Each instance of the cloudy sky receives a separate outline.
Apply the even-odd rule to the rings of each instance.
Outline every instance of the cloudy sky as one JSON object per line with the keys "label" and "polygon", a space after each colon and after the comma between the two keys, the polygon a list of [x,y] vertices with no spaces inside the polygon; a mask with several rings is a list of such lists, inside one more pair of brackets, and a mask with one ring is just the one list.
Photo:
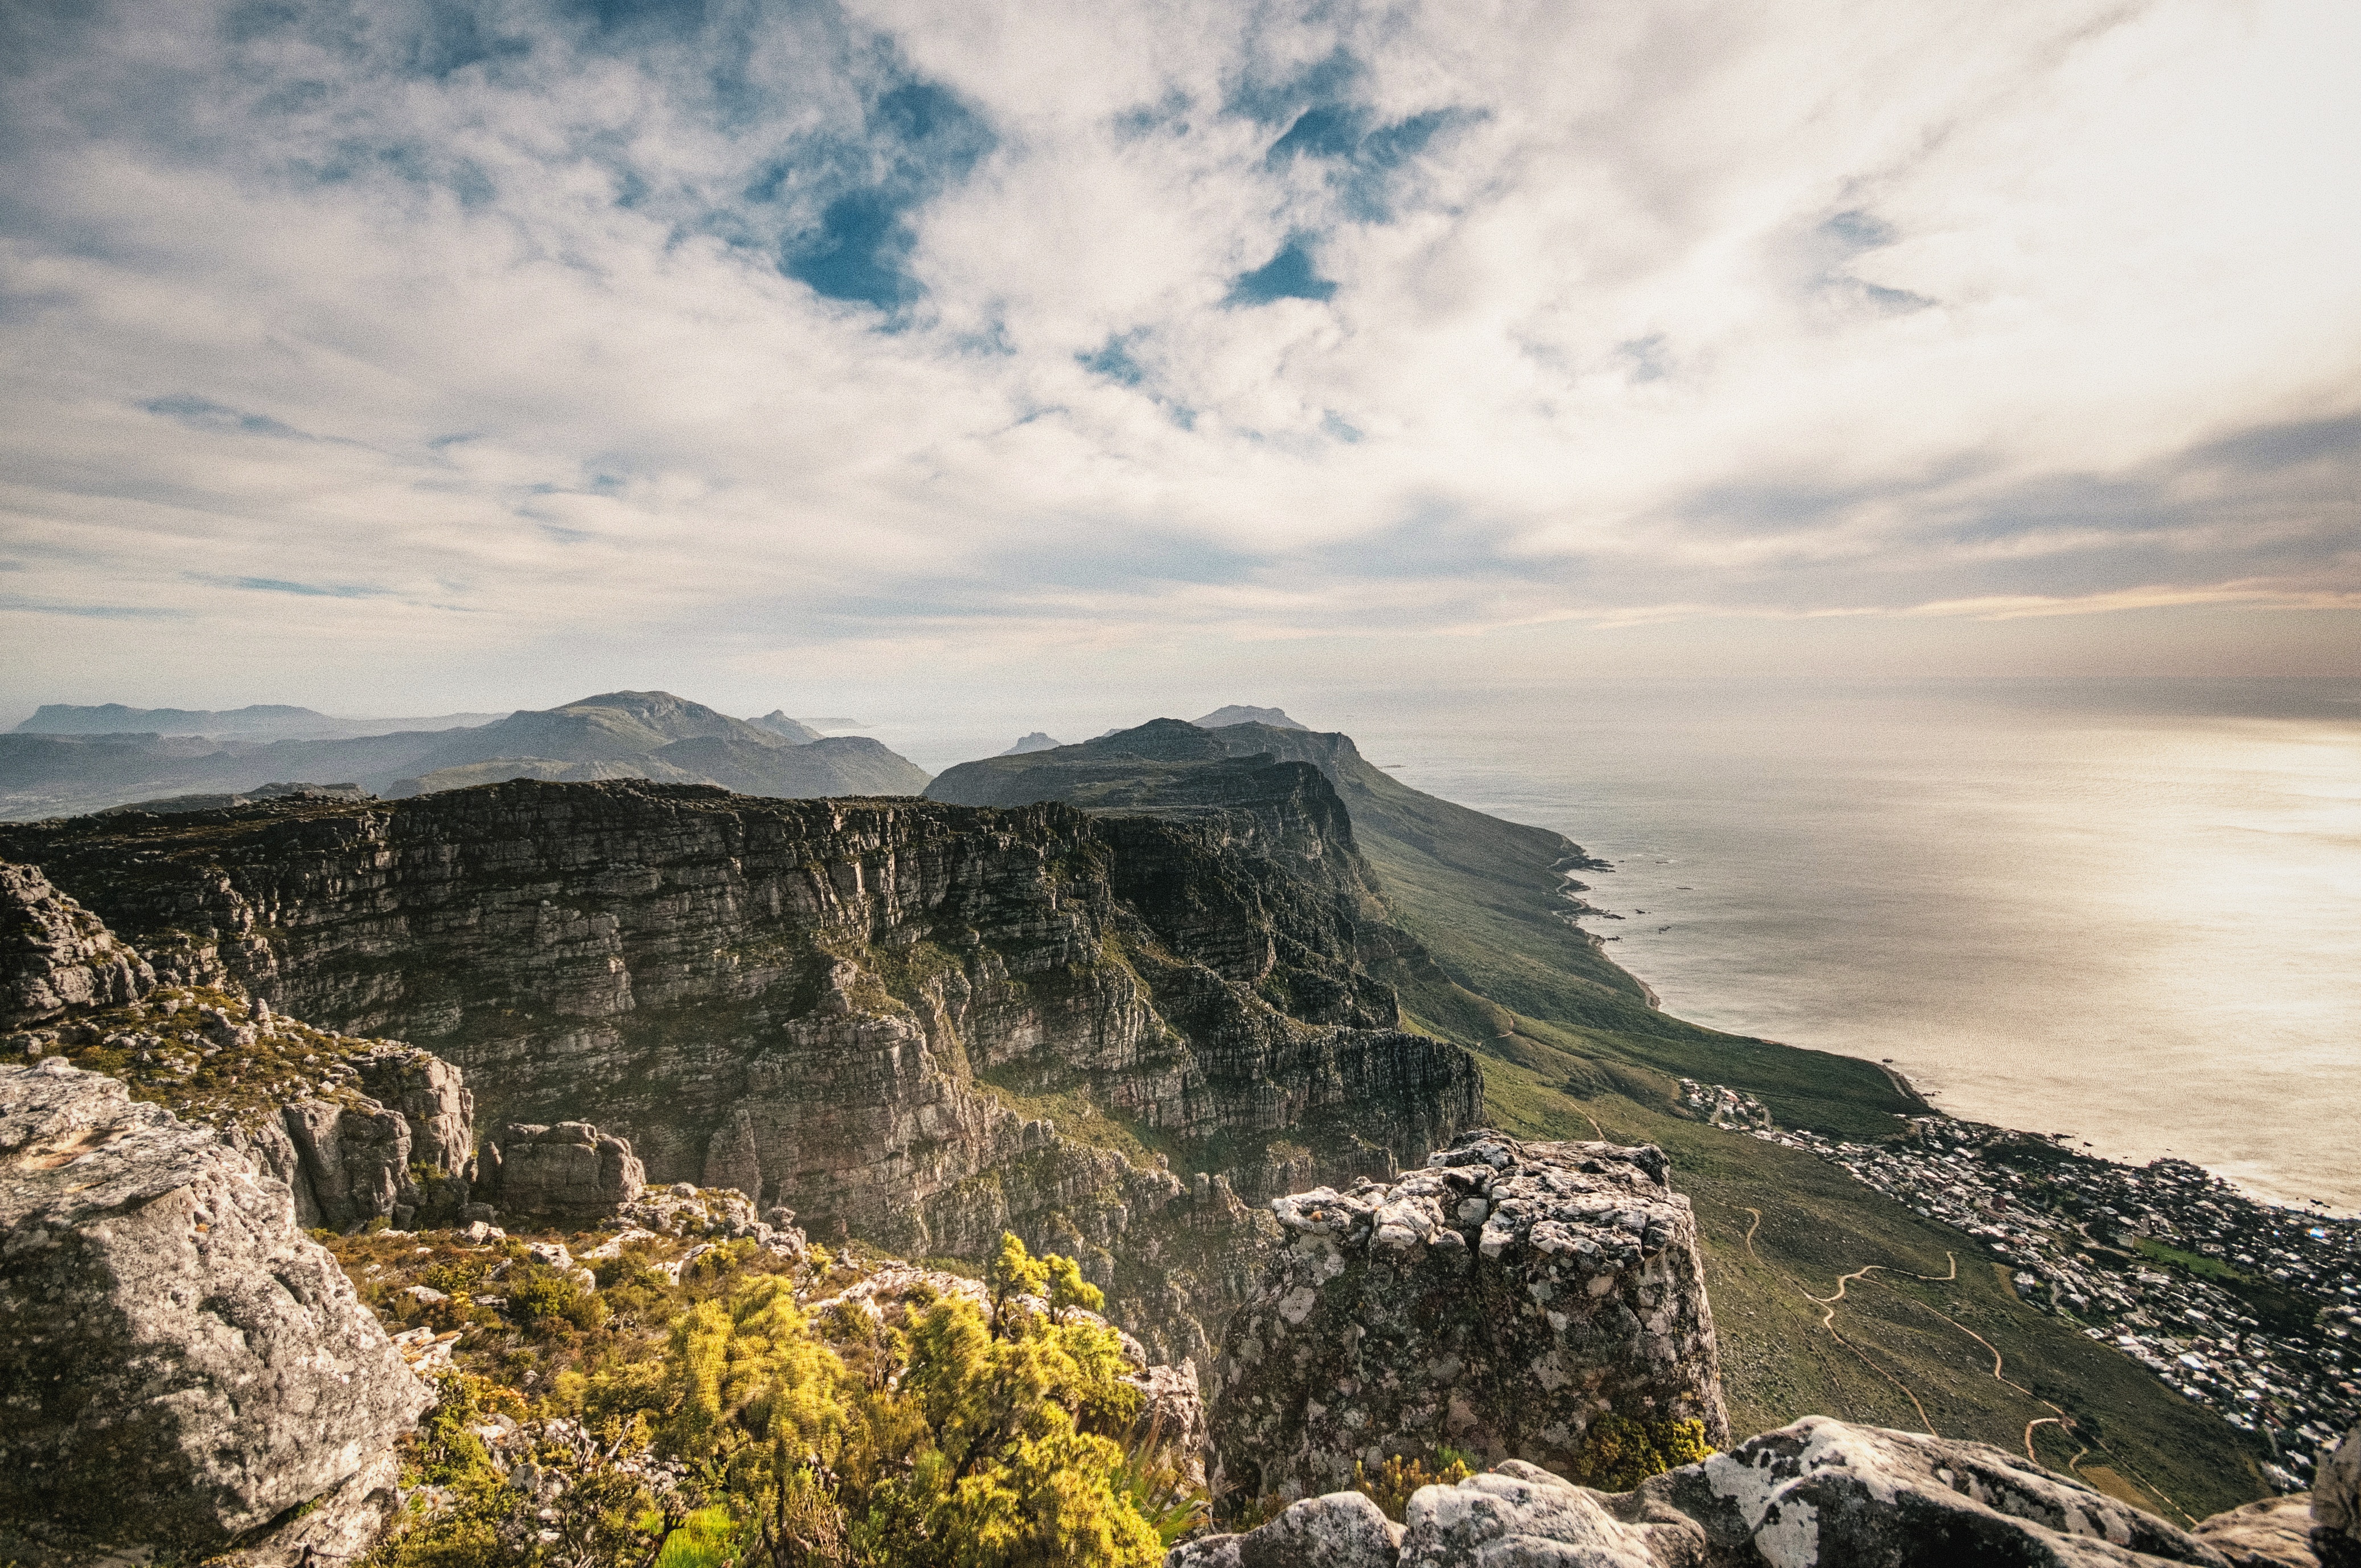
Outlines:
{"label": "cloudy sky", "polygon": [[1349,4],[388,0],[126,5],[16,0],[0,26],[0,607],[8,652],[0,701],[290,702],[363,713],[540,705],[609,685],[664,685],[731,707],[814,709],[881,683],[1197,679],[1268,699],[1294,674],[1434,681],[1609,673],[2361,673],[2361,10],[2345,0],[1799,0]]}

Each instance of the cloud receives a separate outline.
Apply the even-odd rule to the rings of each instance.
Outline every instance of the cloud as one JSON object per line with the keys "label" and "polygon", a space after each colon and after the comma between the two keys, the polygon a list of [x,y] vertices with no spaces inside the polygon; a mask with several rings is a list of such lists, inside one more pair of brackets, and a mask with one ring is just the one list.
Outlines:
{"label": "cloud", "polygon": [[106,681],[183,662],[189,622],[220,627],[222,657],[525,671],[589,640],[616,659],[1027,658],[1028,649],[1157,645],[1184,659],[1253,640],[1696,620],[2106,613],[2129,603],[2334,607],[2361,588],[2361,130],[2336,67],[2361,41],[2349,6],[2083,0],[2032,10],[1847,0],[1674,8],[1363,6],[809,4],[400,0],[286,8],[221,3],[137,12],[106,5],[12,8],[0,92],[0,518],[17,595],[5,612]]}

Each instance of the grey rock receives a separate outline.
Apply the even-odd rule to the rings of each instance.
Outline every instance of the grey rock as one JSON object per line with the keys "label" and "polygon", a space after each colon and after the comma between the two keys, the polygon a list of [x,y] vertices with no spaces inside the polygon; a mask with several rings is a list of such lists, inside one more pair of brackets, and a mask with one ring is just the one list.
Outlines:
{"label": "grey rock", "polygon": [[639,1197],[647,1181],[644,1168],[627,1140],[602,1133],[589,1123],[569,1122],[550,1125],[509,1124],[493,1148],[494,1171],[489,1181],[497,1206],[504,1212],[525,1214],[609,1214]]}
{"label": "grey rock", "polygon": [[1693,1465],[1653,1477],[1640,1487],[1640,1500],[1666,1506],[1703,1526],[1713,1563],[1762,1561],[1777,1568],[1894,1568],[1938,1563],[1965,1567],[2089,1568],[2170,1562],[2224,1566],[2222,1552],[2162,1519],[1989,1445],[1807,1417]]}
{"label": "grey rock", "polygon": [[2349,1432],[2327,1461],[2319,1465],[2312,1491],[2312,1548],[2322,1568],[2361,1568],[2361,1426]]}
{"label": "grey rock", "polygon": [[146,960],[112,935],[97,916],[53,887],[38,868],[0,861],[0,1028],[51,1017],[71,1007],[115,1005],[137,1000],[155,986],[155,975]]}
{"label": "grey rock", "polygon": [[472,1175],[475,1159],[474,1097],[458,1068],[422,1048],[390,1045],[348,1058],[363,1090],[385,1107],[401,1115],[410,1126],[412,1159],[447,1177],[466,1179]]}
{"label": "grey rock", "polygon": [[1206,1480],[1203,1458],[1207,1433],[1205,1411],[1196,1363],[1185,1359],[1176,1365],[1145,1365],[1124,1379],[1142,1392],[1142,1407],[1136,1421],[1140,1431],[1153,1434],[1158,1444],[1177,1456],[1183,1473],[1193,1485],[1202,1485]]}
{"label": "grey rock", "polygon": [[1388,1520],[1374,1502],[1358,1492],[1345,1492],[1299,1500],[1260,1527],[1245,1534],[1209,1538],[1176,1548],[1166,1558],[1166,1568],[1396,1568],[1403,1527]]}
{"label": "grey rock", "polygon": [[309,1510],[241,1548],[209,1561],[209,1568],[338,1568],[364,1558],[384,1532],[401,1503],[400,1462],[392,1449],[373,1451],[356,1472],[314,1499]]}
{"label": "grey rock", "polygon": [[[1862,1427],[1815,1417],[1744,1442],[1730,1452],[1653,1478],[1631,1493],[1606,1495],[1514,1459],[1449,1486],[1429,1486],[1413,1494],[1382,1548],[1363,1532],[1322,1556],[1307,1541],[1348,1536],[1344,1520],[1381,1518],[1360,1493],[1339,1493],[1296,1503],[1256,1531],[1201,1539],[1169,1554],[1166,1568],[1258,1568],[1259,1563],[1386,1563],[1391,1568],[2157,1568],[2165,1563],[2207,1564],[2207,1568],[2302,1568],[2309,1557],[2237,1554],[2289,1539],[2284,1508],[2264,1503],[2217,1517],[2217,1540],[2205,1540],[1987,1445]],[[2269,1539],[2250,1527],[2270,1519]]]}
{"label": "grey rock", "polygon": [[0,1427],[0,1519],[32,1521],[0,1549],[36,1561],[74,1556],[67,1533],[202,1556],[362,1475],[432,1402],[331,1257],[297,1230],[293,1195],[211,1130],[184,1124],[159,1107],[131,1102],[124,1084],[52,1059],[31,1069],[0,1067],[0,1396],[12,1414]]}
{"label": "grey rock", "polygon": [[1627,1523],[1611,1513],[1605,1497],[1519,1461],[1508,1461],[1492,1472],[1469,1477],[1453,1486],[1429,1486],[1414,1494],[1407,1506],[1400,1568],[1450,1568],[1478,1562],[1486,1568],[1652,1568],[1701,1558],[1706,1540],[1701,1528],[1667,1511],[1648,1523]]}
{"label": "grey rock", "polygon": [[2319,1561],[2309,1541],[2312,1518],[2312,1495],[2301,1493],[2267,1498],[2209,1517],[2192,1529],[2193,1536],[2222,1553],[2235,1568],[2317,1568]]}
{"label": "grey rock", "polygon": [[1391,1184],[1366,1182],[1346,1193],[1322,1187],[1272,1203],[1285,1240],[1255,1295],[1232,1317],[1223,1342],[1210,1422],[1220,1478],[1244,1496],[1301,1496],[1349,1484],[1356,1463],[1373,1469],[1389,1453],[1423,1458],[1446,1442],[1488,1462],[1513,1457],[1580,1474],[1587,1431],[1608,1411],[1646,1424],[1696,1420],[1708,1442],[1728,1442],[1714,1334],[1688,1201],[1671,1190],[1662,1151],[1589,1143],[1523,1144],[1478,1130]]}
{"label": "grey rock", "polygon": [[291,1183],[300,1219],[305,1225],[343,1231],[390,1214],[410,1185],[409,1167],[413,1146],[407,1119],[369,1102],[355,1106],[309,1100],[282,1107],[281,1120],[297,1160]]}

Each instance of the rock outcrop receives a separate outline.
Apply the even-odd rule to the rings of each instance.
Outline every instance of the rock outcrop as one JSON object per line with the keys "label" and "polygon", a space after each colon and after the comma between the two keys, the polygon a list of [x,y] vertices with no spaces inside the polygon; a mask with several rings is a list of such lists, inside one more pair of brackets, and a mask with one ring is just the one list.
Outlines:
{"label": "rock outcrop", "polygon": [[2191,1534],[2223,1555],[2233,1568],[2318,1568],[2319,1560],[2309,1541],[2313,1520],[2311,1495],[2300,1493],[2265,1498],[2208,1518],[2194,1527]]}
{"label": "rock outcrop", "polygon": [[1273,1203],[1285,1239],[1257,1294],[1230,1320],[1216,1372],[1211,1425],[1219,1475],[1243,1496],[1305,1497],[1350,1484],[1356,1462],[1373,1470],[1389,1454],[1425,1458],[1444,1443],[1489,1462],[1513,1457],[1581,1475],[1611,1463],[1606,1450],[1667,1437],[1719,1445],[1728,1440],[1714,1333],[1689,1202],[1672,1190],[1661,1150],[1582,1143],[1527,1144],[1485,1130],[1466,1135],[1399,1181],[1299,1193]]}
{"label": "rock outcrop", "polygon": [[2361,1426],[2348,1433],[2315,1477],[2312,1497],[2312,1549],[2323,1568],[2361,1568]]}
{"label": "rock outcrop", "polygon": [[757,800],[690,785],[511,784],[403,801],[261,805],[191,818],[135,816],[0,828],[0,853],[32,858],[180,984],[236,988],[332,1029],[413,1040],[462,1069],[485,1121],[538,1125],[585,1121],[631,1143],[653,1180],[741,1189],[761,1208],[792,1206],[818,1240],[854,1236],[906,1255],[981,1255],[1004,1229],[1074,1256],[1164,1361],[1212,1355],[1205,1328],[1251,1288],[1274,1231],[1259,1201],[1312,1182],[1390,1176],[1474,1119],[1481,1079],[1466,1051],[1400,1029],[1397,1001],[1367,961],[1410,940],[1385,925],[1334,793],[1312,766],[1290,763],[1227,772],[1203,797],[1146,816],[1045,805],[986,811],[928,802]]}
{"label": "rock outcrop", "polygon": [[551,1125],[510,1124],[485,1153],[482,1186],[488,1198],[504,1212],[530,1215],[608,1215],[638,1198],[646,1184],[646,1171],[629,1143],[586,1123],[567,1122]]}
{"label": "rock outcrop", "polygon": [[186,1124],[160,1107],[133,1102],[123,1083],[50,1058],[33,1068],[0,1068],[0,1394],[10,1415],[0,1435],[0,1557],[71,1562],[102,1545],[158,1547],[192,1558],[217,1553],[315,1498],[305,1528],[328,1545],[370,1535],[390,1498],[388,1449],[431,1402],[331,1256],[298,1232],[292,1194],[209,1129]]}
{"label": "rock outcrop", "polygon": [[12,1027],[54,1016],[71,1007],[104,1006],[131,1002],[152,988],[156,978],[147,962],[112,935],[98,917],[54,888],[38,868],[0,861],[0,1027]]}
{"label": "rock outcrop", "polygon": [[1730,1452],[1655,1477],[1629,1493],[1604,1494],[1514,1459],[1452,1486],[1428,1486],[1411,1496],[1400,1525],[1378,1533],[1383,1516],[1357,1492],[1300,1500],[1252,1532],[1203,1539],[1174,1550],[1167,1568],[2128,1568],[2175,1562],[2224,1568],[2224,1556],[2193,1534],[1990,1446],[1865,1427],[1814,1417],[1746,1441]]}

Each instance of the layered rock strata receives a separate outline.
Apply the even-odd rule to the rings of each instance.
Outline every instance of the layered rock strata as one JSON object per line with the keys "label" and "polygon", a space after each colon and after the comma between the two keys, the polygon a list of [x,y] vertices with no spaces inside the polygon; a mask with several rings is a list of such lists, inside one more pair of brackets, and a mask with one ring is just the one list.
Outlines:
{"label": "layered rock strata", "polygon": [[1859,1426],[1814,1416],[1617,1495],[1598,1492],[1514,1459],[1452,1486],[1429,1486],[1412,1494],[1397,1526],[1357,1492],[1302,1499],[1247,1534],[1211,1537],[1174,1549],[1166,1568],[2130,1568],[2171,1563],[2225,1568],[2225,1557],[2199,1537],[1991,1446]]}
{"label": "layered rock strata", "polygon": [[1074,1255],[1168,1360],[1211,1354],[1203,1327],[1251,1286],[1272,1228],[1256,1201],[1309,1181],[1391,1175],[1474,1118],[1481,1080],[1466,1052],[1400,1029],[1392,992],[1370,975],[1366,955],[1405,939],[1378,918],[1341,806],[1315,768],[1287,763],[1257,785],[1178,819],[1039,806],[985,811],[920,802],[759,801],[683,785],[513,784],[400,802],[267,804],[189,817],[116,817],[0,828],[0,852],[34,858],[181,983],[226,982],[346,1033],[409,1038],[461,1066],[488,1121],[544,1125],[583,1120],[631,1142],[653,1180],[741,1189],[762,1207],[791,1205],[821,1240],[853,1234],[905,1255],[981,1254],[1004,1228]]}
{"label": "layered rock strata", "polygon": [[57,1015],[71,1007],[103,1006],[130,1002],[152,989],[156,978],[146,961],[113,936],[98,917],[54,888],[38,868],[0,861],[0,1027],[13,1027]]}
{"label": "layered rock strata", "polygon": [[1588,1143],[1526,1143],[1485,1130],[1466,1135],[1399,1181],[1294,1194],[1272,1204],[1285,1238],[1257,1293],[1229,1321],[1217,1370],[1211,1422],[1219,1475],[1241,1495],[1296,1497],[1349,1485],[1356,1463],[1373,1470],[1390,1453],[1423,1458],[1445,1443],[1490,1462],[1512,1457],[1580,1475],[1592,1457],[1587,1439],[1600,1418],[1613,1416],[1653,1431],[1694,1421],[1694,1436],[1717,1445],[1728,1440],[1712,1320],[1688,1201],[1672,1190],[1662,1151]]}
{"label": "layered rock strata", "polygon": [[[97,1543],[141,1543],[191,1556],[210,1555],[332,1491],[350,1508],[368,1508],[388,1490],[372,1485],[390,1445],[432,1402],[329,1255],[298,1231],[293,1195],[214,1133],[130,1098],[123,1083],[51,1058],[31,1068],[0,1068],[0,1555],[71,1559]],[[309,1528],[334,1536],[327,1519]]]}

